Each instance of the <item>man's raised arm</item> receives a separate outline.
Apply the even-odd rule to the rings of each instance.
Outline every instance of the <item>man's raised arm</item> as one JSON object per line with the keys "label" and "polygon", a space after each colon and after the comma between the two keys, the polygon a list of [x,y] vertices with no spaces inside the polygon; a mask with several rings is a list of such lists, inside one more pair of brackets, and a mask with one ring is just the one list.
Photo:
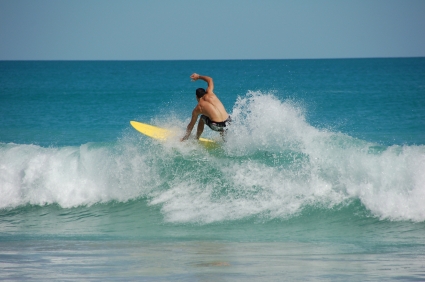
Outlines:
{"label": "man's raised arm", "polygon": [[205,80],[203,81],[207,82],[208,86],[206,90],[206,93],[213,93],[214,86],[212,77],[200,75],[196,73],[195,73],[191,75],[191,79],[194,81],[199,80],[197,79]]}

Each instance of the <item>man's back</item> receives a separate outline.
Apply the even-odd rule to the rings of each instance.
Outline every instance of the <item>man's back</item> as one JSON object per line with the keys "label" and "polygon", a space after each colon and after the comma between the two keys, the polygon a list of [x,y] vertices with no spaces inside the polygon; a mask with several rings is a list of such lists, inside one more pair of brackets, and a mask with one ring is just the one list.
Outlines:
{"label": "man's back", "polygon": [[224,121],[228,118],[228,114],[225,109],[222,103],[221,102],[214,93],[206,93],[199,101],[199,105],[201,109],[201,113],[207,116],[213,121],[220,122]]}

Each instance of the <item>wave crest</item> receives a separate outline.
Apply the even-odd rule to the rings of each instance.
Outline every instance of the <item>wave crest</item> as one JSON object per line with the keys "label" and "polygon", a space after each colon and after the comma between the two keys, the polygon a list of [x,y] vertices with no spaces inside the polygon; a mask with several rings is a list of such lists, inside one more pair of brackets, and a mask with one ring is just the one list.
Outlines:
{"label": "wave crest", "polygon": [[[114,201],[123,202],[144,196],[150,205],[159,205],[166,220],[172,222],[197,222],[204,223],[257,217],[265,219],[286,218],[299,214],[307,207],[319,207],[328,209],[358,201],[373,215],[381,219],[425,221],[425,146],[399,146],[383,147],[336,132],[311,126],[306,120],[303,108],[290,101],[281,101],[271,93],[251,92],[243,97],[239,97],[231,113],[233,120],[226,143],[219,150],[207,151],[193,143],[173,140],[160,144],[136,133],[113,144],[86,144],[79,147],[45,148],[33,145],[0,144],[0,208],[11,208],[28,204],[38,205],[57,204],[65,208]],[[184,121],[177,121],[181,126]]]}

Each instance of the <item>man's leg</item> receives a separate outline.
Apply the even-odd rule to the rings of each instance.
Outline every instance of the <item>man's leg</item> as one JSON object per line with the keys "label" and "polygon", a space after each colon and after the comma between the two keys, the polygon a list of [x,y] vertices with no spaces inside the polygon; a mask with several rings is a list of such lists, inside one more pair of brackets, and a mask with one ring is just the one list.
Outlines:
{"label": "man's leg", "polygon": [[202,133],[203,133],[204,127],[204,121],[202,117],[199,120],[197,130],[196,138],[199,139]]}
{"label": "man's leg", "polygon": [[226,137],[227,131],[225,128],[224,130],[220,132],[220,134],[224,142],[226,142]]}

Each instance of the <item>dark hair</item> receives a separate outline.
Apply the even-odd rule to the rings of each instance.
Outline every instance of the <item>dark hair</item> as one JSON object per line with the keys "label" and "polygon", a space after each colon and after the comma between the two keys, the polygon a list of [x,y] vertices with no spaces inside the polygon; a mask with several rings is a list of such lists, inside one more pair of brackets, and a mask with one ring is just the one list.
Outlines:
{"label": "dark hair", "polygon": [[206,93],[205,89],[201,88],[197,88],[199,89],[196,89],[196,95],[198,98],[202,98]]}

